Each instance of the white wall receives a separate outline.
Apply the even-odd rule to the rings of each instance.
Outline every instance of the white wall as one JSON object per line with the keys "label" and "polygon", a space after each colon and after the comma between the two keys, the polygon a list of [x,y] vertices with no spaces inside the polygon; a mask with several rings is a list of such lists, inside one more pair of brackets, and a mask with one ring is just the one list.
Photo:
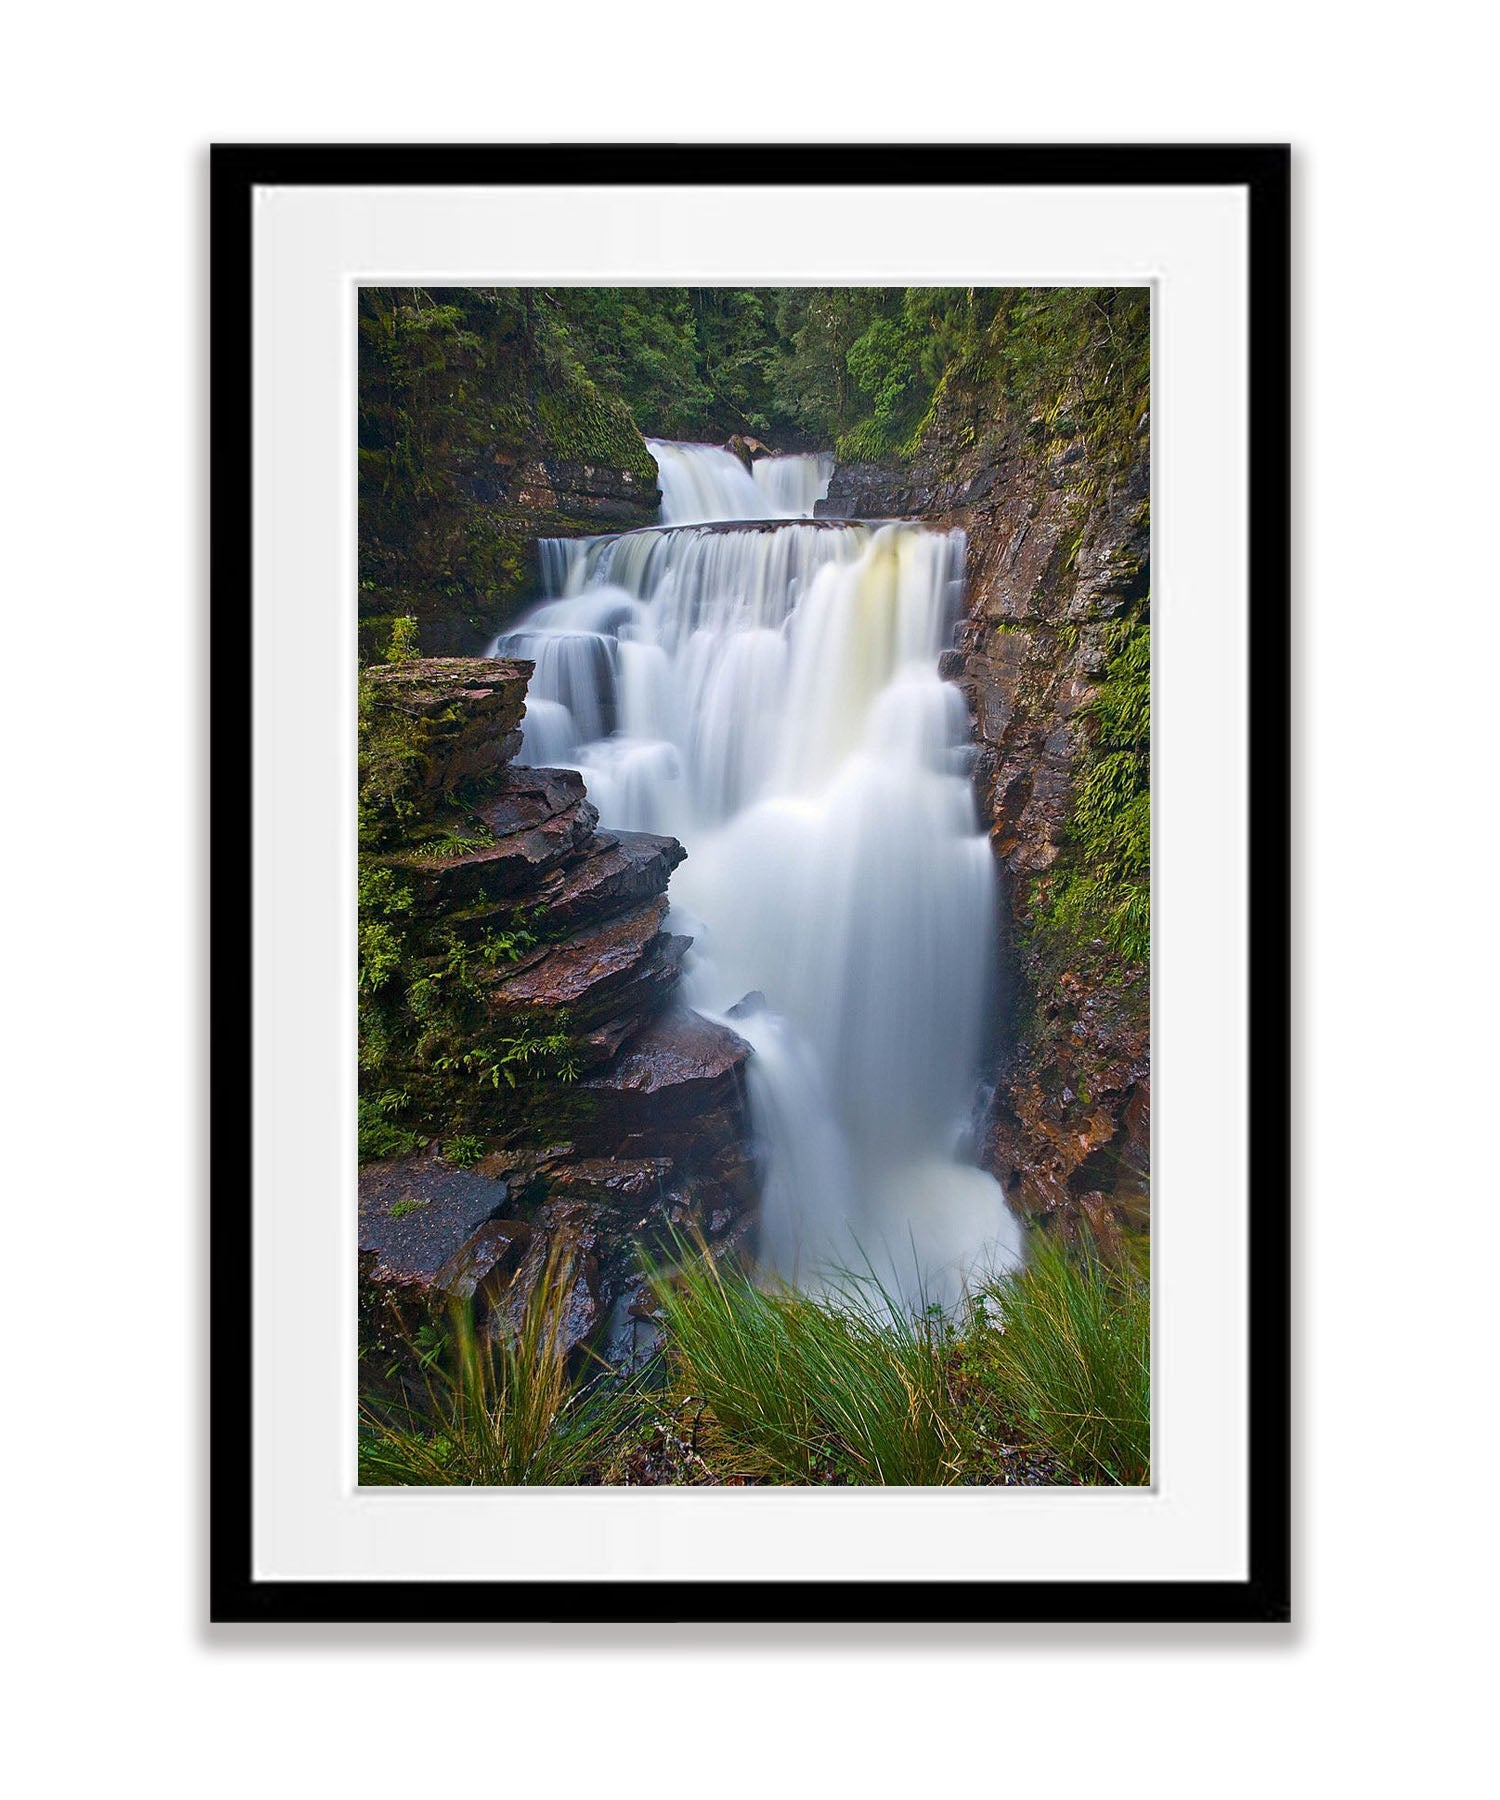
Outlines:
{"label": "white wall", "polygon": [[[1445,0],[1402,16],[1317,4],[978,7],[955,41],[951,14],[867,1],[842,16],[682,5],[533,7],[517,22],[499,4],[194,7],[28,8],[9,28],[3,352],[8,843],[21,915],[5,943],[9,1499],[8,1695],[35,1768],[21,1791],[68,1795],[123,1784],[161,1794],[324,1794],[478,1781],[499,1791],[946,1792],[1170,1796],[1474,1791],[1493,1590],[1493,1434],[1494,978],[1495,398],[1494,167],[1479,130],[1492,98],[1473,9]],[[201,879],[204,144],[211,139],[619,138],[1291,139],[1298,148],[1300,885],[1303,977],[1299,1191],[1298,1625],[1291,1630],[732,1631],[206,1631],[199,1583]]]}

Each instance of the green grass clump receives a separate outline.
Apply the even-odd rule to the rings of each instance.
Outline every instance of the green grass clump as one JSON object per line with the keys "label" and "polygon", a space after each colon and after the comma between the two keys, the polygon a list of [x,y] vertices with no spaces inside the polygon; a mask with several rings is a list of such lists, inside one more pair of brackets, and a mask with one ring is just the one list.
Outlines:
{"label": "green grass clump", "polygon": [[562,1330],[577,1270],[565,1254],[554,1255],[514,1331],[486,1339],[467,1309],[456,1310],[448,1330],[403,1334],[384,1379],[367,1385],[360,1441],[361,1482],[390,1485],[558,1485],[640,1479],[635,1463],[653,1422],[677,1421],[680,1475],[728,1484],[925,1486],[1027,1482],[1139,1485],[1150,1480],[1149,1279],[1140,1261],[1037,1233],[1028,1266],[990,1285],[959,1317],[902,1306],[872,1277],[845,1276],[838,1290],[817,1298],[756,1281],[683,1244],[676,1268],[651,1270],[664,1328],[663,1357],[635,1380],[582,1369]]}
{"label": "green grass clump", "polygon": [[443,1160],[458,1169],[467,1169],[482,1160],[486,1149],[484,1139],[472,1134],[458,1134],[447,1138],[442,1147]]}
{"label": "green grass clump", "polygon": [[1072,1250],[1053,1237],[1036,1233],[1026,1269],[997,1283],[986,1296],[999,1316],[998,1327],[981,1323],[964,1338],[962,1357],[965,1378],[1016,1427],[1083,1483],[1139,1485],[1150,1481],[1150,1279],[1139,1257],[1107,1259],[1089,1237]]}
{"label": "green grass clump", "polygon": [[577,1485],[596,1478],[633,1418],[633,1398],[627,1386],[611,1379],[576,1374],[564,1326],[576,1271],[571,1257],[554,1254],[541,1276],[514,1331],[482,1335],[468,1307],[454,1307],[448,1331],[418,1339],[406,1334],[404,1348],[419,1373],[398,1399],[384,1400],[367,1395],[361,1406],[359,1478],[362,1485],[441,1485],[470,1486]]}
{"label": "green grass clump", "polygon": [[681,1403],[702,1409],[698,1438],[707,1461],[723,1475],[793,1484],[949,1485],[1013,1480],[1008,1466],[1022,1449],[1046,1460],[1061,1480],[1090,1484],[1142,1484],[1150,1479],[1149,1279],[1136,1262],[1107,1261],[1089,1237],[1073,1248],[1039,1232],[1029,1264],[976,1297],[966,1321],[904,1306],[870,1278],[845,1277],[840,1291],[819,1300],[724,1270],[702,1255],[685,1257],[675,1274],[655,1277],[665,1323],[670,1385]]}
{"label": "green grass clump", "polygon": [[766,1289],[700,1255],[687,1257],[675,1275],[657,1278],[675,1384],[701,1403],[710,1421],[715,1461],[755,1478],[794,1483],[850,1482],[883,1485],[942,1485],[963,1479],[965,1440],[948,1385],[949,1331],[941,1317],[910,1312],[872,1281],[850,1277],[832,1302],[812,1299],[783,1288]]}

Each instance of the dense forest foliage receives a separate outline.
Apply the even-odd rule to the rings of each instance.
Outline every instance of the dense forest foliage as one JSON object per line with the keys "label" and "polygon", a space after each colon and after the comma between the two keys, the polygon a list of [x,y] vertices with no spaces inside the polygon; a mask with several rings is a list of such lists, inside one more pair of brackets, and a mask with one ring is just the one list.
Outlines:
{"label": "dense forest foliage", "polygon": [[484,356],[509,362],[514,379],[509,405],[484,425],[497,438],[521,439],[532,422],[572,421],[572,448],[602,459],[628,454],[618,438],[615,402],[622,402],[644,435],[709,442],[748,432],[778,449],[835,448],[844,461],[914,455],[949,372],[962,370],[1022,409],[1053,405],[1070,382],[1087,388],[1101,378],[1119,395],[1139,387],[1148,357],[1147,290],[871,288],[362,290],[362,446],[383,492],[420,490],[428,460],[418,436],[464,430],[475,414],[467,407],[466,378]]}
{"label": "dense forest foliage", "polygon": [[764,438],[775,448],[833,447],[844,461],[907,456],[916,453],[948,372],[962,368],[999,387],[1018,408],[1050,403],[1072,378],[1085,384],[1112,364],[1116,391],[1131,389],[1147,367],[1148,339],[1146,290],[915,288],[828,289],[584,289],[543,291],[555,333],[603,388],[623,398],[646,435],[711,440],[746,431]]}

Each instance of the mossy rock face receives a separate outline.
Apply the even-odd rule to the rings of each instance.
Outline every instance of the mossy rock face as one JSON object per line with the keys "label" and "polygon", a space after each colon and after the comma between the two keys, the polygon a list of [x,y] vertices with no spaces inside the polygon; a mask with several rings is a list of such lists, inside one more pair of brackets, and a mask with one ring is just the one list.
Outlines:
{"label": "mossy rock face", "polygon": [[619,400],[602,394],[591,383],[581,378],[539,394],[536,412],[540,441],[546,445],[549,458],[587,468],[612,471],[624,481],[649,489],[656,486],[657,465],[627,409]]}
{"label": "mossy rock face", "polygon": [[366,679],[375,712],[399,714],[424,726],[424,759],[420,780],[425,792],[448,796],[465,784],[497,776],[519,747],[515,737],[525,711],[526,690],[534,665],[524,660],[426,657],[372,669]]}
{"label": "mossy rock face", "polygon": [[414,615],[425,652],[474,654],[538,591],[537,539],[636,527],[656,520],[660,503],[656,463],[621,400],[601,392],[576,363],[543,296],[503,290],[367,289],[360,294],[360,650],[366,660],[382,653],[381,619]]}
{"label": "mossy rock face", "polygon": [[464,790],[479,791],[494,783],[520,745],[519,731],[532,664],[508,659],[420,658],[373,668],[361,681],[359,700],[360,842],[366,850],[411,840]]}

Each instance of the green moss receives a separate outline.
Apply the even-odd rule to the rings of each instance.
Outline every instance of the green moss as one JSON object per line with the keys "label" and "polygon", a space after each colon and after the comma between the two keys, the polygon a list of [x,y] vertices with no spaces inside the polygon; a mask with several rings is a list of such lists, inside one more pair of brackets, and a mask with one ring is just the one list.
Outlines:
{"label": "green moss", "polygon": [[370,683],[361,681],[358,699],[359,783],[358,798],[358,836],[362,848],[372,848],[396,839],[421,814],[423,777],[428,763],[430,728],[427,723],[394,707],[377,705]]}
{"label": "green moss", "polygon": [[624,404],[602,393],[580,373],[556,388],[538,395],[537,418],[544,454],[578,463],[602,465],[631,473],[649,489],[655,486],[658,468]]}
{"label": "green moss", "polygon": [[401,1123],[400,1116],[409,1105],[410,1097],[406,1092],[395,1090],[361,1092],[358,1104],[358,1153],[360,1161],[384,1160],[410,1154],[422,1148],[426,1140],[421,1133]]}
{"label": "green moss", "polygon": [[836,446],[836,454],[839,462],[906,462],[912,460],[922,445],[922,421],[914,426],[889,421],[872,419],[861,423],[839,437]]}
{"label": "green moss", "polygon": [[[1145,288],[997,289],[989,310],[977,310],[959,337],[927,412],[916,429],[911,450],[963,451],[992,440],[996,431],[1009,431],[1023,452],[1046,461],[1070,450],[1083,452],[1083,466],[1072,482],[1082,517],[1139,453],[1141,427],[1150,402],[1150,292]],[[1077,540],[1064,551],[1076,558]]]}
{"label": "green moss", "polygon": [[1077,768],[1065,844],[1059,860],[1037,886],[1031,899],[1029,929],[1034,945],[1056,970],[1093,959],[1094,943],[1130,964],[1146,964],[1150,953],[1150,626],[1146,611],[1117,621],[1110,627],[1105,675],[1087,710],[1089,745]]}
{"label": "green moss", "polygon": [[[489,1012],[489,979],[549,938],[543,908],[486,905],[468,923],[485,927],[472,943],[459,936],[448,918],[423,918],[402,873],[405,850],[398,845],[377,858],[364,849],[359,884],[359,1031],[361,1082],[360,1159],[404,1155],[435,1136],[501,1135],[517,1131],[562,1139],[585,1124],[593,1109],[592,1099],[567,1093],[581,1070],[581,1054],[566,1014],[533,1016],[498,1026]],[[464,853],[454,839],[438,838],[420,845],[423,860],[438,852]]]}
{"label": "green moss", "polygon": [[472,595],[491,616],[526,589],[532,578],[531,546],[535,522],[531,517],[513,519],[498,509],[472,512],[464,518],[459,546],[454,562],[454,578],[447,586],[446,599],[453,600]]}

